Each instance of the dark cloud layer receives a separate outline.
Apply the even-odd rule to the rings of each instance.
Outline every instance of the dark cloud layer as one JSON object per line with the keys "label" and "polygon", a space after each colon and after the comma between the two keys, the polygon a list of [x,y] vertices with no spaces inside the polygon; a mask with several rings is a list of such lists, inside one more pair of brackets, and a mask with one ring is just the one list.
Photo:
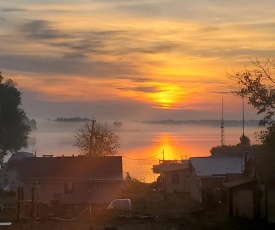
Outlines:
{"label": "dark cloud layer", "polygon": [[3,8],[2,11],[7,13],[16,12],[23,12],[27,10],[20,8]]}
{"label": "dark cloud layer", "polygon": [[112,78],[130,77],[139,73],[135,66],[128,63],[126,63],[123,65],[114,63],[110,63],[101,61],[91,61],[87,62],[83,61],[68,60],[68,59],[50,57],[32,56],[28,56],[22,55],[18,56],[12,55],[0,55],[1,68],[19,71],[31,72],[36,73],[53,74],[78,75],[99,77]]}
{"label": "dark cloud layer", "polygon": [[163,90],[161,90],[157,87],[151,86],[142,86],[138,87],[132,87],[124,88],[126,87],[122,88],[116,88],[120,90],[133,91],[148,93],[154,93],[163,92]]}
{"label": "dark cloud layer", "polygon": [[22,32],[26,39],[37,40],[37,41],[41,40],[44,44],[57,49],[57,52],[63,53],[64,57],[71,58],[84,58],[90,55],[114,55],[123,58],[124,55],[135,53],[149,53],[153,54],[162,53],[180,53],[188,47],[183,43],[167,40],[158,41],[158,40],[152,41],[146,41],[140,42],[139,37],[149,32],[143,30],[132,32],[134,31],[116,30],[92,30],[83,32],[71,31],[64,31],[56,29],[54,22],[43,20],[33,20],[23,24],[20,28],[21,34]]}
{"label": "dark cloud layer", "polygon": [[62,33],[58,30],[54,29],[51,27],[49,22],[44,20],[34,20],[25,24],[21,27],[21,32],[25,34],[25,36],[29,39],[37,40],[42,39],[52,39],[63,38],[67,38],[68,34],[64,34]]}

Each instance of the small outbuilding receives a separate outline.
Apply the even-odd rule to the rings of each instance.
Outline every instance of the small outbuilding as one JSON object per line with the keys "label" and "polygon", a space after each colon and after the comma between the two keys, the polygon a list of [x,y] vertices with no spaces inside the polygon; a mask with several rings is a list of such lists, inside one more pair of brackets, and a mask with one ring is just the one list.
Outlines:
{"label": "small outbuilding", "polygon": [[242,168],[243,162],[241,158],[231,157],[191,157],[190,160],[189,170],[190,176],[190,193],[192,198],[197,201],[205,203],[209,194],[214,200],[213,196],[221,196],[221,189],[223,188],[223,184],[227,178],[229,174],[242,174]]}
{"label": "small outbuilding", "polygon": [[229,200],[228,204],[229,216],[234,217],[242,216],[251,219],[265,219],[269,222],[275,223],[275,156],[261,156],[259,157],[252,157],[246,162],[243,177],[237,180],[225,183],[224,186],[228,188],[228,194]]}

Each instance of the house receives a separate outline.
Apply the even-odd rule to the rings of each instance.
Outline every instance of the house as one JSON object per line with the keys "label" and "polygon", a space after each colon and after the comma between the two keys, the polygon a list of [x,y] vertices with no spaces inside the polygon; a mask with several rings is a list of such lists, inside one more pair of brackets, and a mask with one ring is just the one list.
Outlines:
{"label": "house", "polygon": [[168,193],[179,192],[189,192],[190,188],[190,181],[188,171],[189,160],[160,160],[158,165],[154,165],[153,168],[153,172],[156,173],[160,174],[158,181],[160,185],[162,190]]}
{"label": "house", "polygon": [[228,194],[229,200],[228,204],[229,216],[232,217],[243,216],[252,219],[258,218],[265,219],[269,222],[275,223],[275,156],[262,157],[254,157],[249,159],[246,163],[242,178],[224,184],[228,189]]}
{"label": "house", "polygon": [[87,157],[83,156],[69,157],[56,157],[46,156],[44,157],[25,158],[22,163],[22,167],[21,171],[22,177],[22,184],[24,196],[23,200],[38,203],[72,204],[84,204],[89,202],[94,203],[110,203],[113,199],[121,197],[121,187],[123,179],[122,166],[122,156],[96,157]]}
{"label": "house", "polygon": [[221,190],[223,186],[224,181],[227,179],[229,174],[234,175],[240,175],[242,171],[243,167],[243,162],[242,158],[228,157],[191,157],[190,160],[189,170],[190,178],[190,194],[193,199],[199,202],[205,203],[208,198],[214,199],[213,197],[216,192],[216,197],[219,196],[218,199],[221,199],[222,193],[221,195]]}

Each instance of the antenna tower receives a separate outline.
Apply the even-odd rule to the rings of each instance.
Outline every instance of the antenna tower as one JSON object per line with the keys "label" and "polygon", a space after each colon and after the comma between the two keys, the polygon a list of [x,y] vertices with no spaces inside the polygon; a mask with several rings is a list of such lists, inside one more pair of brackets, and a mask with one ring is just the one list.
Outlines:
{"label": "antenna tower", "polygon": [[244,96],[242,96],[242,109],[243,115],[242,113],[243,117],[243,135],[244,137],[245,127],[244,122],[245,118],[244,111]]}
{"label": "antenna tower", "polygon": [[223,112],[223,97],[222,99],[222,113],[221,128],[221,146],[224,146],[225,144],[224,131],[224,127]]}

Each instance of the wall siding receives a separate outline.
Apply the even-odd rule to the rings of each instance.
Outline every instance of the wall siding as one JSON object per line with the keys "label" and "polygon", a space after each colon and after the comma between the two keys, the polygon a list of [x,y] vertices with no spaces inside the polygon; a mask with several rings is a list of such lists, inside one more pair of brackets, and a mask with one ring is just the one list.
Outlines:
{"label": "wall siding", "polygon": [[107,203],[112,201],[113,199],[121,197],[121,182],[94,182],[90,183],[80,182],[73,182],[73,188],[72,193],[65,193],[64,187],[65,182],[46,182],[28,183],[24,183],[23,187],[24,193],[24,201],[32,201],[32,193],[33,187],[35,192],[34,199],[36,202],[47,203],[55,202],[63,204],[77,204],[86,203],[90,201],[94,203]]}

